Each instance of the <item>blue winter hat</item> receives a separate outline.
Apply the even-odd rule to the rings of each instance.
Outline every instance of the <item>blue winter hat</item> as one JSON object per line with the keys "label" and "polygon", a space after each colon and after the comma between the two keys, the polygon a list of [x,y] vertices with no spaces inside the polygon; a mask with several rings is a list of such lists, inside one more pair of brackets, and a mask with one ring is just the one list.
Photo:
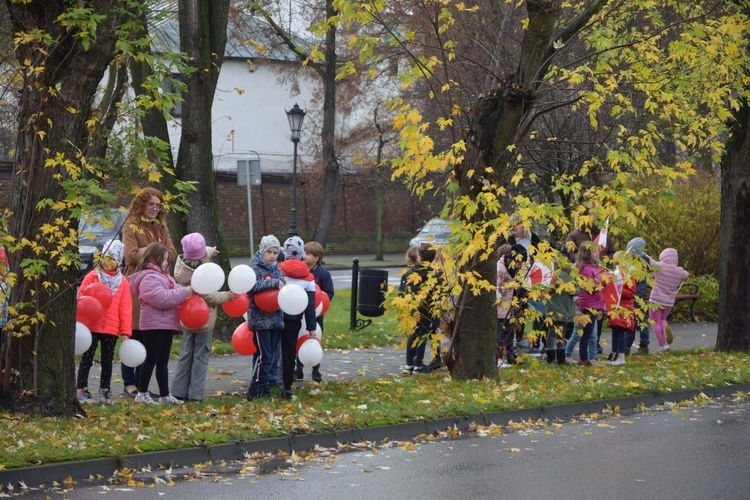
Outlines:
{"label": "blue winter hat", "polygon": [[637,237],[630,240],[627,245],[627,253],[640,253],[645,251],[646,247],[646,243],[644,239],[640,237]]}

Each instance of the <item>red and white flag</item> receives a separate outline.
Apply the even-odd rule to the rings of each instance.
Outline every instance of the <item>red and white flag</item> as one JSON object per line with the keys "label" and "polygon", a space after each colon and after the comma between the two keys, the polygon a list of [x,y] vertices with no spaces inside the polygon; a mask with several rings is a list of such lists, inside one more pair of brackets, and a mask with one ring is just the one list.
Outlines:
{"label": "red and white flag", "polygon": [[598,244],[600,253],[606,252],[608,240],[609,216],[605,222],[605,226],[594,239],[594,242]]}
{"label": "red and white flag", "polygon": [[555,278],[553,270],[552,270],[545,265],[538,261],[535,261],[532,265],[527,275],[527,279],[532,287],[536,285],[549,286],[555,282]]}

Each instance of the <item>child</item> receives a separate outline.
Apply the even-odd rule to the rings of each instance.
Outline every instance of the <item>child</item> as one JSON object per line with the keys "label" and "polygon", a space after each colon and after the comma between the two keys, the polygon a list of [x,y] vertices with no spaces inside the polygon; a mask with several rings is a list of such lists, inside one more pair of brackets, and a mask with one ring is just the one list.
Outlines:
{"label": "child", "polygon": [[579,347],[579,357],[581,365],[596,365],[597,342],[596,335],[597,323],[602,319],[604,308],[604,299],[602,291],[602,279],[598,264],[599,260],[599,248],[597,243],[588,241],[581,245],[577,257],[576,266],[580,273],[580,291],[577,303],[577,313],[584,316],[583,333]]}
{"label": "child", "polygon": [[[232,291],[218,292],[200,295],[205,301],[209,307],[209,317],[206,323],[200,327],[191,329],[182,325],[182,338],[179,358],[174,374],[172,392],[177,399],[188,401],[201,401],[204,397],[205,383],[210,357],[213,332],[217,317],[217,306],[237,297]],[[175,265],[174,276],[177,283],[185,286],[190,285],[195,268],[208,261],[219,252],[215,248],[206,246],[205,238],[200,233],[191,233],[182,238],[181,242],[183,254],[178,255]]]}
{"label": "child", "polygon": [[676,295],[682,281],[686,280],[690,274],[678,264],[678,254],[675,248],[665,248],[661,253],[658,261],[646,256],[651,267],[655,269],[652,273],[654,283],[649,302],[653,304],[649,315],[654,324],[654,331],[662,353],[667,351],[673,339],[673,335],[667,321],[668,316],[675,302]]}
{"label": "child", "polygon": [[[314,240],[305,244],[304,248],[305,256],[305,261],[313,276],[316,284],[328,297],[332,302],[334,295],[334,288],[332,279],[330,273],[322,266],[324,253],[322,245]],[[322,382],[322,377],[320,373],[320,364],[312,368],[312,380],[315,382]],[[299,380],[303,380],[303,366],[297,357],[296,363],[295,378]],[[323,315],[317,317],[317,323],[323,333]]]}
{"label": "child", "polygon": [[[9,320],[9,308],[11,293],[11,286],[6,282],[9,271],[9,261],[5,249],[0,246],[0,334]],[[4,336],[2,338],[4,342]]]}
{"label": "child", "polygon": [[[438,276],[438,283],[421,295],[418,310],[419,317],[416,329],[407,339],[406,346],[406,372],[426,374],[432,371],[428,366],[424,365],[424,356],[429,335],[437,331],[442,313],[435,313],[435,304],[436,298],[433,293],[440,285],[440,279]],[[432,273],[430,267],[437,254],[436,250],[428,243],[423,243],[419,249],[419,256],[421,264],[410,276],[407,282],[406,290],[418,296]]]}
{"label": "child", "polygon": [[98,343],[101,343],[101,372],[99,386],[99,402],[106,405],[114,403],[110,389],[114,352],[118,337],[122,339],[131,337],[132,311],[132,302],[129,282],[123,275],[120,269],[124,253],[124,244],[118,240],[108,240],[104,245],[98,265],[83,278],[78,293],[78,298],[82,296],[89,285],[96,283],[104,283],[112,293],[112,301],[100,320],[92,329],[92,343],[88,350],[82,355],[77,376],[77,398],[80,403],[92,403],[92,397],[88,389],[88,378]]}
{"label": "child", "polygon": [[287,284],[295,284],[301,287],[307,294],[308,301],[304,313],[295,315],[284,314],[284,325],[281,331],[282,369],[282,398],[291,399],[293,395],[292,390],[295,369],[296,345],[302,325],[303,314],[305,321],[305,329],[309,335],[315,336],[316,330],[315,303],[315,279],[305,261],[306,254],[303,240],[297,236],[292,236],[285,241],[284,246],[285,260],[278,266],[285,278]]}
{"label": "child", "polygon": [[134,274],[129,277],[132,289],[139,300],[140,316],[140,329],[143,334],[143,342],[146,349],[146,358],[140,370],[135,403],[157,404],[147,392],[152,373],[156,370],[156,377],[159,389],[159,404],[183,404],[169,392],[168,365],[170,350],[174,333],[180,329],[179,312],[179,305],[193,293],[192,286],[182,287],[169,275],[169,251],[167,247],[154,241],[147,246]]}
{"label": "child", "polygon": [[576,306],[574,297],[578,291],[569,285],[573,280],[568,269],[571,265],[565,256],[557,260],[559,269],[556,274],[556,283],[551,291],[547,309],[547,319],[549,323],[545,344],[546,348],[547,362],[551,364],[555,362],[561,365],[566,364],[565,347],[566,340],[572,332]]}
{"label": "child", "polygon": [[[520,244],[509,245],[505,244],[498,247],[497,276],[496,280],[497,294],[497,329],[499,353],[497,364],[498,368],[508,368],[514,364],[516,357],[514,347],[515,331],[521,328],[517,321],[517,317],[523,309],[522,301],[524,292],[519,287],[509,286],[514,283],[517,272],[525,266],[527,261],[527,253],[525,247]],[[516,295],[516,305],[512,304]]]}
{"label": "child", "polygon": [[277,268],[276,264],[280,249],[279,239],[272,235],[266,235],[260,240],[259,251],[255,253],[251,260],[251,266],[256,274],[256,282],[254,286],[248,293],[250,300],[247,322],[250,330],[254,332],[254,339],[257,349],[257,361],[247,395],[248,401],[258,398],[270,396],[271,383],[270,379],[272,362],[279,345],[280,332],[284,325],[283,312],[279,310],[270,313],[262,310],[255,304],[255,295],[268,290],[279,289],[284,286],[285,280],[282,272]]}
{"label": "child", "polygon": [[[635,339],[635,333],[639,332],[639,346],[634,355],[649,355],[649,323],[647,318],[648,312],[648,299],[649,295],[648,284],[646,279],[635,280],[636,294],[636,298],[634,303],[635,319],[634,317],[635,325],[634,331],[630,333],[626,333],[626,341],[625,352],[627,356],[630,352]],[[649,261],[645,258],[646,241],[643,238],[637,237],[632,239],[628,243],[626,253],[637,255],[643,262],[646,267]]]}
{"label": "child", "polygon": [[[626,339],[627,332],[633,332],[635,328],[634,313],[634,299],[636,292],[634,281],[620,272],[619,268],[615,273],[614,281],[604,289],[605,299],[607,306],[607,313],[608,325],[612,330],[612,351],[606,363],[613,366],[625,365]],[[623,252],[615,252],[615,259],[623,259]]]}

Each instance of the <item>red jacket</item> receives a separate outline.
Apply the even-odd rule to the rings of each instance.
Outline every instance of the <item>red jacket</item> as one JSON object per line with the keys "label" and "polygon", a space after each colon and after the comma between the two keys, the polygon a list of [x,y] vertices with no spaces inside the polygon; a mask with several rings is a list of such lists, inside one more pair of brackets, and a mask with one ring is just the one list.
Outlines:
{"label": "red jacket", "polygon": [[[619,306],[614,304],[616,304],[616,296],[612,308],[608,308],[607,317],[609,329],[615,326],[624,328],[627,331],[634,331],[635,327],[634,316],[634,299],[636,295],[636,289],[633,279],[625,278],[623,284]],[[605,289],[605,294],[608,292]]]}
{"label": "red jacket", "polygon": [[[101,320],[90,331],[97,333],[111,334],[116,336],[122,334],[129,336],[132,334],[132,301],[130,287],[127,278],[123,277],[121,284],[113,296],[112,302],[109,308],[105,310]],[[85,275],[78,292],[78,299],[82,296],[86,287],[93,283],[101,282],[99,278],[99,268],[97,267]]]}

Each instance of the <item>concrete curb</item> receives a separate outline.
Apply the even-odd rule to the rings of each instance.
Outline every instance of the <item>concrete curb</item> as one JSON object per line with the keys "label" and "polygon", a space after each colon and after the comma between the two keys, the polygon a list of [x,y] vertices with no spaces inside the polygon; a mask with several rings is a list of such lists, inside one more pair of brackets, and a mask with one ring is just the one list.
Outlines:
{"label": "concrete curb", "polygon": [[481,415],[460,416],[361,429],[344,430],[326,433],[261,439],[249,442],[231,443],[209,447],[200,447],[127,455],[121,461],[111,458],[59,463],[5,470],[0,470],[0,484],[14,486],[22,482],[29,487],[51,484],[55,481],[60,482],[69,477],[77,483],[99,484],[111,477],[121,468],[141,469],[149,466],[153,472],[160,466],[189,467],[202,463],[240,460],[248,453],[262,452],[269,453],[311,450],[316,446],[335,447],[340,443],[409,439],[422,435],[454,428],[466,432],[473,423],[484,425],[494,424],[501,425],[514,421],[546,419],[561,419],[598,412],[617,406],[622,410],[630,410],[643,406],[648,407],[690,400],[702,394],[712,398],[730,396],[738,392],[750,393],[750,384],[733,385],[638,396],[537,408],[504,411]]}

